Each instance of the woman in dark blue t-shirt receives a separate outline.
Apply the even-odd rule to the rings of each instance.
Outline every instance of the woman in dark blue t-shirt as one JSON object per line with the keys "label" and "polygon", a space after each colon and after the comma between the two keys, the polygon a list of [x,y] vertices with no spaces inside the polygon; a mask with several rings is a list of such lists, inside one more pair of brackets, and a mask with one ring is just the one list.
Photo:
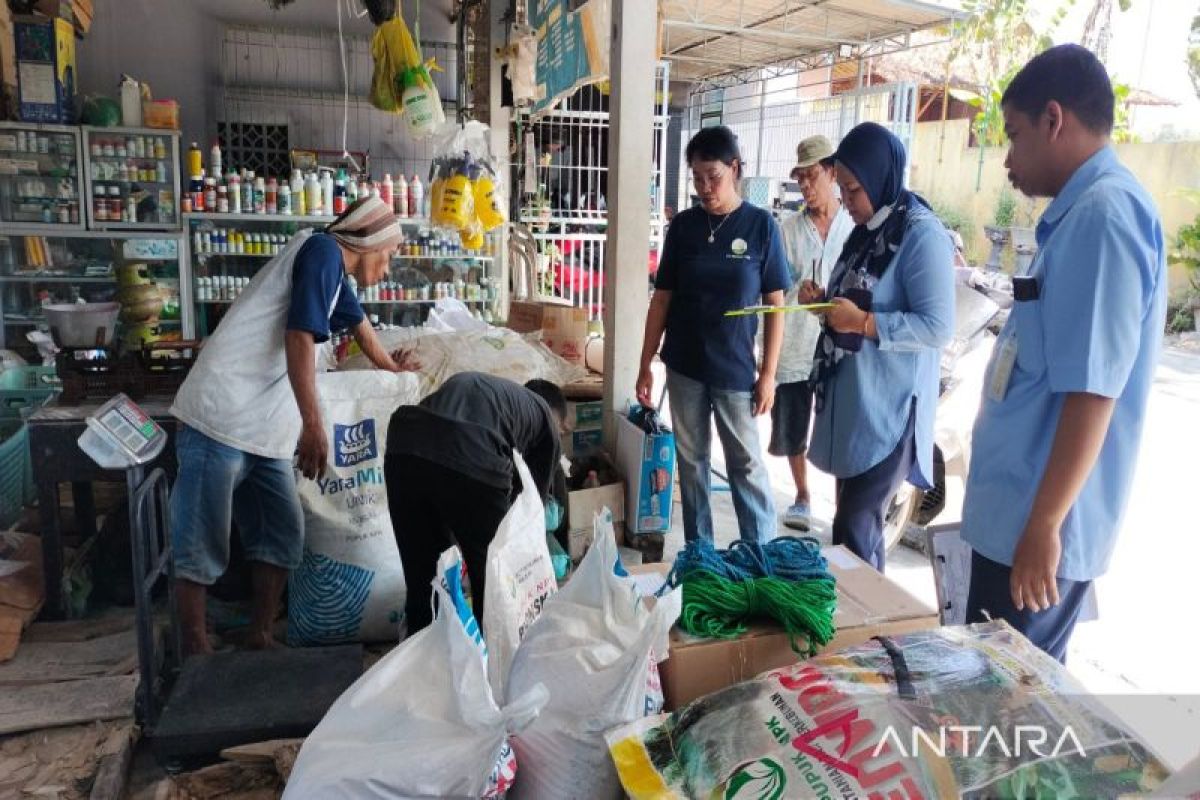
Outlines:
{"label": "woman in dark blue t-shirt", "polygon": [[698,132],[687,145],[686,156],[701,205],[676,214],[668,229],[647,320],[637,388],[638,402],[650,407],[653,382],[650,365],[662,342],[661,357],[667,368],[667,385],[676,440],[686,541],[713,537],[709,490],[710,478],[711,423],[715,415],[742,539],[765,542],[774,536],[777,524],[768,474],[762,456],[755,417],[769,412],[774,402],[775,376],[782,339],[782,319],[776,314],[765,315],[762,365],[755,364],[756,316],[726,317],[724,312],[756,304],[781,305],[791,276],[779,230],[768,212],[744,202],[737,192],[742,164],[735,136],[727,127],[711,127]]}

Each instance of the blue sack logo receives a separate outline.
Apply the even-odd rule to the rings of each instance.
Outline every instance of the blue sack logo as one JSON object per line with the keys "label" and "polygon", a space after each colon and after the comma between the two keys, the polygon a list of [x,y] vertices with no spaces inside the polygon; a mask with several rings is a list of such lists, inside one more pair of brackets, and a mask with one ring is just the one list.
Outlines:
{"label": "blue sack logo", "polygon": [[336,467],[348,467],[377,458],[378,453],[375,432],[375,423],[373,419],[367,419],[352,425],[334,425],[335,463]]}

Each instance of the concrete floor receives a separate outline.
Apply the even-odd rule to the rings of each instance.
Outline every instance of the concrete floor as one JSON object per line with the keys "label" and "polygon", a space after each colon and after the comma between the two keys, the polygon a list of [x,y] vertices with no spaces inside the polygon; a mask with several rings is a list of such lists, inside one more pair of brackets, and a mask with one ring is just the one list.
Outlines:
{"label": "concrete floor", "polygon": [[[1200,517],[1190,500],[1196,490],[1200,450],[1200,335],[1170,341],[1162,354],[1150,402],[1139,465],[1125,522],[1108,575],[1096,582],[1100,619],[1078,626],[1068,655],[1068,669],[1088,691],[1096,694],[1151,745],[1174,769],[1200,753],[1200,644],[1195,617],[1200,608],[1196,565],[1200,564]],[[932,570],[926,556],[901,545],[890,552],[886,573],[918,598],[936,607]],[[818,539],[828,543],[834,506],[834,479],[810,467],[810,489]],[[713,493],[714,526],[718,545],[724,546],[737,537],[737,523],[728,491]],[[794,490],[785,460],[768,458],[777,509],[786,508]],[[938,522],[955,521],[962,506],[962,483],[948,486],[948,504]],[[668,559],[684,545],[678,501],[665,549]],[[761,418],[759,429],[764,448],[769,435],[769,419]],[[721,452],[714,432],[714,462],[720,468]]]}

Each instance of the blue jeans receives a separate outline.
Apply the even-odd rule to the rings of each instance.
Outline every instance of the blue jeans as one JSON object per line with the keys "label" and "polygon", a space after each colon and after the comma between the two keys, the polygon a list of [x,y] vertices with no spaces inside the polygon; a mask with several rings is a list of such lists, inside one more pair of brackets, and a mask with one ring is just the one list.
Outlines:
{"label": "blue jeans", "polygon": [[710,496],[711,458],[711,423],[714,416],[723,451],[741,539],[766,543],[776,535],[777,522],[768,473],[762,456],[753,409],[752,392],[717,389],[668,370],[667,384],[673,429],[676,440],[685,540],[689,542],[699,538],[714,540]]}
{"label": "blue jeans", "polygon": [[223,444],[180,422],[175,444],[180,469],[171,493],[171,535],[176,574],[184,580],[211,586],[224,572],[229,562],[231,522],[236,520],[247,560],[264,562],[290,570],[300,565],[304,539],[304,521],[291,460],[259,457]]}

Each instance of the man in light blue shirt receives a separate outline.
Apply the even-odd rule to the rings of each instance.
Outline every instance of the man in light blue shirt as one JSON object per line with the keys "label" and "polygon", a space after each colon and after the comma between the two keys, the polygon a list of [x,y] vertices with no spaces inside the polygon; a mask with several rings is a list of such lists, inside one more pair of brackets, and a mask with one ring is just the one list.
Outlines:
{"label": "man in light blue shirt", "polygon": [[1159,216],[1149,196],[1117,158],[1110,144],[1115,99],[1105,69],[1091,52],[1076,45],[1061,45],[1036,56],[1016,76],[1001,99],[1010,149],[1006,162],[1012,184],[1027,195],[1053,197],[1036,228],[1039,251],[1027,274],[1014,280],[1016,303],[993,353],[973,438],[973,457],[964,508],[962,536],[974,549],[967,621],[1002,617],[1061,662],[1089,584],[1107,568],[1128,496],[1164,323],[1166,296],[1165,249]]}

